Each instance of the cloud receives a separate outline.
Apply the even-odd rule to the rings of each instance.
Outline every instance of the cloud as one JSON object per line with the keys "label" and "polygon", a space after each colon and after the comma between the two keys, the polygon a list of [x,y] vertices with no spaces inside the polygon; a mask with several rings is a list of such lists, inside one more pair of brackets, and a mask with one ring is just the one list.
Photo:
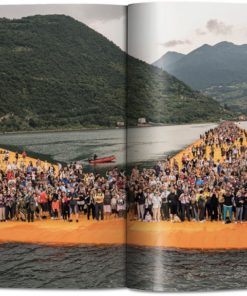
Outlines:
{"label": "cloud", "polygon": [[170,40],[162,44],[164,47],[175,47],[175,46],[187,44],[191,44],[191,41],[189,40]]}
{"label": "cloud", "polygon": [[202,36],[207,34],[207,32],[198,28],[198,29],[195,30],[196,34]]}
{"label": "cloud", "polygon": [[206,25],[207,30],[211,33],[213,33],[217,35],[226,35],[231,34],[233,26],[229,25],[227,25],[223,22],[216,19],[212,19],[208,21]]}

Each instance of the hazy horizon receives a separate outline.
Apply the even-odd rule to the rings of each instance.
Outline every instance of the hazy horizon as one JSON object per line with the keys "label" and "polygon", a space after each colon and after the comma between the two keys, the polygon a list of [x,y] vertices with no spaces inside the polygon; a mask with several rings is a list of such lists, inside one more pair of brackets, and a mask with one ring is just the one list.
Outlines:
{"label": "hazy horizon", "polygon": [[225,43],[223,42],[230,43],[231,43],[237,46],[246,45],[247,45],[247,42],[239,44],[232,42],[224,40],[221,41],[214,44],[212,44],[204,43],[195,48],[194,48],[190,51],[188,53],[184,53],[178,50],[169,50],[165,52],[162,56],[170,52],[172,52],[186,55],[194,51],[203,46],[207,45],[211,47],[213,47],[218,44],[221,43]]}

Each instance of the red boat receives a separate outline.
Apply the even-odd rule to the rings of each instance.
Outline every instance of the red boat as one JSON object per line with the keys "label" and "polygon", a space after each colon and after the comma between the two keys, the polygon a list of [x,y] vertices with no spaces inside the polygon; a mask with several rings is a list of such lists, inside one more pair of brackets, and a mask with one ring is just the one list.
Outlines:
{"label": "red boat", "polygon": [[102,157],[103,158],[90,159],[88,160],[90,164],[94,164],[107,163],[114,161],[116,159],[115,155],[110,155],[112,156]]}

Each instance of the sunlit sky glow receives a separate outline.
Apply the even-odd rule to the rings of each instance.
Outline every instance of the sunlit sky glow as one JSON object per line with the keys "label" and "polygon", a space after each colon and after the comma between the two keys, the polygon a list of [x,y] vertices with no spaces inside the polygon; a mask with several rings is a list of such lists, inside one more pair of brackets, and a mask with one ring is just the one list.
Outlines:
{"label": "sunlit sky glow", "polygon": [[206,43],[212,45],[222,41],[229,41],[238,44],[242,44],[247,43],[247,4],[208,3],[178,3],[151,3],[139,4],[130,6],[128,18],[129,20],[129,36],[128,49],[130,54],[148,62],[153,62],[168,51],[175,51],[183,53],[187,53],[200,46]]}

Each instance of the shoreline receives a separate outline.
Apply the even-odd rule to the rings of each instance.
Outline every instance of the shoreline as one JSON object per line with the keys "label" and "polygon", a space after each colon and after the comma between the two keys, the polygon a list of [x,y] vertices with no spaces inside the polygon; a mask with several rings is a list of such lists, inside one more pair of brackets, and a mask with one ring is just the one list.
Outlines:
{"label": "shoreline", "polygon": [[11,135],[32,134],[37,134],[50,133],[77,132],[85,132],[89,131],[94,132],[92,131],[111,130],[125,130],[137,128],[144,128],[159,127],[176,126],[180,126],[184,125],[184,126],[201,124],[205,125],[210,124],[217,124],[220,122],[218,121],[213,122],[211,121],[207,122],[203,121],[201,122],[184,123],[164,124],[156,124],[144,126],[139,126],[119,127],[105,127],[85,128],[81,128],[61,129],[50,129],[30,130],[14,131],[0,132],[0,136],[7,135]]}
{"label": "shoreline", "polygon": [[4,132],[0,132],[0,136],[5,135],[12,135],[31,134],[37,134],[50,133],[54,133],[73,132],[82,132],[91,131],[110,130],[116,130],[120,129],[121,130],[126,128],[118,127],[97,127],[95,128],[82,128],[78,129],[74,128],[70,129],[51,129],[43,130],[45,129],[37,130],[32,130],[14,131]]}

